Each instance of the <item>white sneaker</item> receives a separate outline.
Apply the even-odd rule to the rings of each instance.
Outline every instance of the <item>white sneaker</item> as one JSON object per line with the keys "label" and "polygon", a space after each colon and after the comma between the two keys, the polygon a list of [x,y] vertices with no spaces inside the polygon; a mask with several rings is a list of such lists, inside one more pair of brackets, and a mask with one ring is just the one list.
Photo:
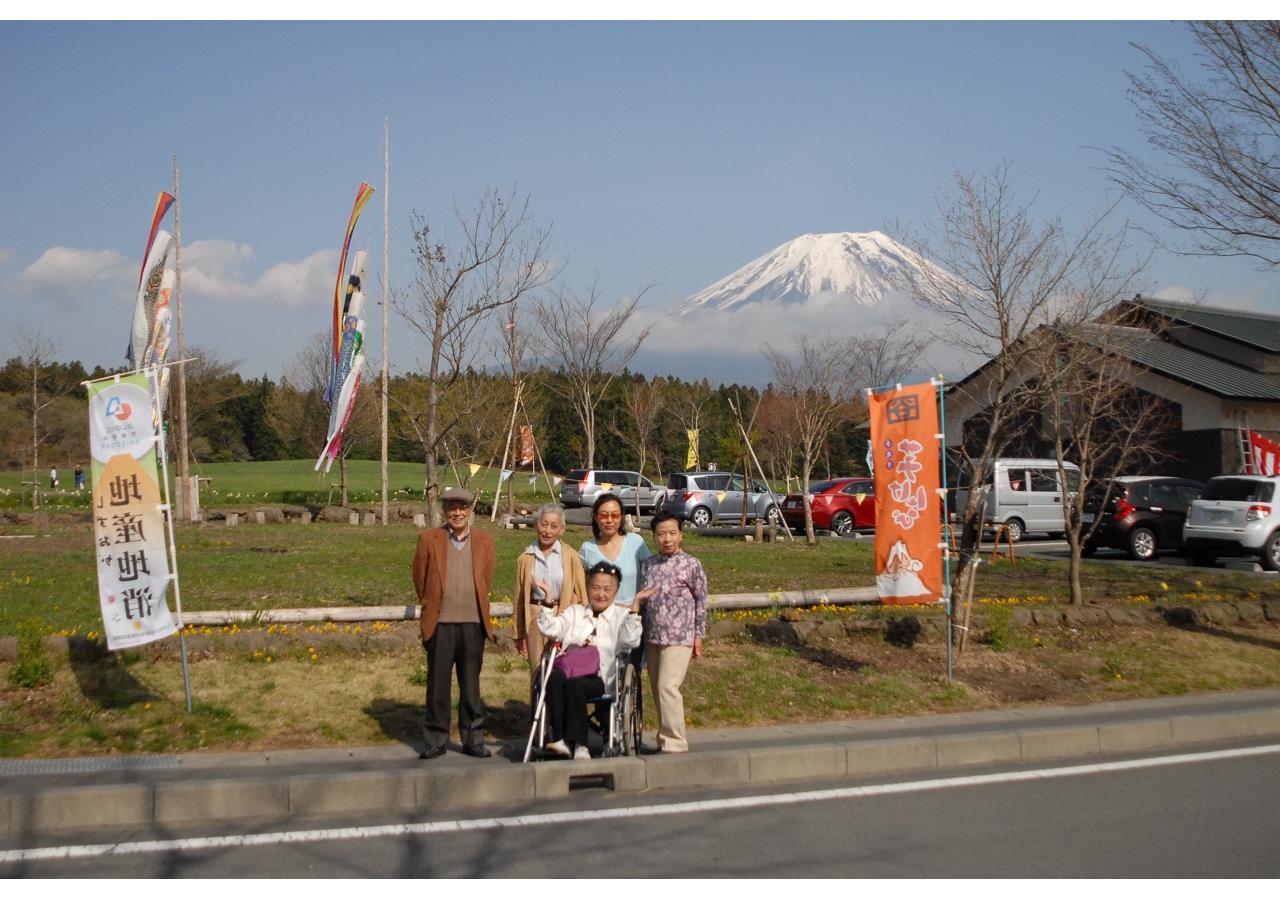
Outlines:
{"label": "white sneaker", "polygon": [[590,760],[591,756],[587,747],[585,746],[577,746],[573,754],[573,760]]}
{"label": "white sneaker", "polygon": [[549,752],[562,757],[567,758],[572,755],[570,750],[563,740],[556,740],[546,744],[544,749]]}

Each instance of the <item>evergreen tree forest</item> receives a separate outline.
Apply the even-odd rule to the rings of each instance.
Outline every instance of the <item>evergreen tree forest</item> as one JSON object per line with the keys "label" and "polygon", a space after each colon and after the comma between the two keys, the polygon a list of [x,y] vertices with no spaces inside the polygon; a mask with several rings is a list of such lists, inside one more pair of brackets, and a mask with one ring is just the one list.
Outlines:
{"label": "evergreen tree forest", "polygon": [[[686,467],[687,431],[697,428],[702,466],[713,463],[722,470],[743,470],[745,448],[732,410],[736,406],[751,425],[751,443],[768,477],[780,481],[799,470],[788,421],[787,397],[772,389],[654,377],[623,371],[611,384],[597,410],[597,468],[639,469],[643,442],[644,473],[655,481]],[[278,379],[245,377],[213,354],[192,350],[201,361],[188,366],[187,387],[190,450],[193,463],[315,458],[323,445],[328,413],[317,379],[301,377],[296,366]],[[499,465],[511,417],[513,390],[509,375],[467,369],[449,394],[442,421],[451,422],[439,463]],[[88,463],[87,412],[82,381],[111,374],[99,367],[91,371],[78,362],[44,362],[35,374],[40,466],[69,470]],[[561,474],[584,463],[583,429],[569,400],[553,389],[558,374],[544,369],[527,376],[518,424],[530,423],[546,469]],[[0,467],[10,470],[31,469],[33,371],[17,356],[0,367]],[[389,385],[389,458],[396,461],[425,461],[420,424],[427,388],[424,377],[410,373],[394,376]],[[864,410],[855,399],[844,422],[833,433],[813,477],[864,474],[867,439]],[[366,378],[343,442],[348,459],[379,458],[379,380],[373,372]],[[172,386],[167,414],[172,432],[177,408],[177,385]]]}

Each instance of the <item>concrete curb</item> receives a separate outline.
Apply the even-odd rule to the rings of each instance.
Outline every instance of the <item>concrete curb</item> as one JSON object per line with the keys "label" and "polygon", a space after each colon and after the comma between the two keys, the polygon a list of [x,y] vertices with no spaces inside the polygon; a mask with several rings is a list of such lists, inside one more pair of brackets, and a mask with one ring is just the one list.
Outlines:
{"label": "concrete curb", "polygon": [[[439,762],[421,763],[403,746],[350,750],[292,751],[274,754],[213,754],[172,758],[168,770],[150,767],[55,778],[19,775],[0,780],[0,840],[25,841],[71,831],[150,827],[167,828],[253,822],[279,823],[333,815],[405,815],[465,811],[565,797],[578,784],[597,784],[617,792],[669,789],[750,787],[818,779],[855,779],[889,775],[920,775],[978,766],[1031,764],[1115,754],[1176,749],[1206,743],[1280,736],[1280,690],[1219,695],[1225,710],[1206,697],[1121,702],[1056,710],[1020,710],[885,721],[849,722],[711,733],[689,754],[521,764],[498,758],[485,762],[449,757]],[[1096,710],[1099,721],[1082,721]]]}

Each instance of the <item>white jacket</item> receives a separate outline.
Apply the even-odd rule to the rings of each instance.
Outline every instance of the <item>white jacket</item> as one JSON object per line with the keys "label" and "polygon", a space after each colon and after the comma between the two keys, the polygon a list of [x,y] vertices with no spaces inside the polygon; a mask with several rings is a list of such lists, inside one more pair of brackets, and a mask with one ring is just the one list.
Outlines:
{"label": "white jacket", "polygon": [[541,607],[538,618],[538,629],[550,640],[559,641],[564,649],[591,644],[597,648],[600,658],[601,669],[600,676],[604,682],[606,693],[613,693],[616,670],[615,661],[618,654],[638,647],[642,638],[643,625],[640,616],[631,614],[628,608],[614,604],[596,616],[590,606],[573,605],[557,616],[549,607]]}

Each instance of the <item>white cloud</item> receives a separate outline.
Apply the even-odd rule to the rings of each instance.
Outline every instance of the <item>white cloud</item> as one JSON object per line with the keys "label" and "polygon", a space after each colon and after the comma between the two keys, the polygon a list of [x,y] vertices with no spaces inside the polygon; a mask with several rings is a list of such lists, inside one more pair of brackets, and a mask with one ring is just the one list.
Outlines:
{"label": "white cloud", "polygon": [[83,287],[94,282],[117,279],[127,274],[129,268],[124,256],[116,250],[90,250],[55,246],[45,251],[37,260],[26,267],[19,275],[19,282],[34,287],[70,290]]}
{"label": "white cloud", "polygon": [[249,279],[243,273],[244,266],[254,258],[254,252],[249,245],[220,240],[195,241],[182,252],[183,296],[258,301],[296,305],[328,296],[332,290],[332,282],[336,275],[336,253],[331,250],[319,251],[299,261],[277,263],[255,279]]}
{"label": "white cloud", "polygon": [[[737,379],[764,384],[772,374],[762,352],[766,345],[785,353],[792,349],[795,336],[853,338],[876,332],[889,322],[906,321],[914,333],[929,334],[936,330],[928,315],[905,294],[891,291],[876,305],[861,304],[847,295],[818,293],[801,302],[775,304],[751,303],[726,310],[701,310],[682,316],[676,311],[647,311],[643,323],[653,326],[637,364],[698,373],[717,379]],[[920,363],[919,372],[929,374],[941,369],[950,377],[969,371],[972,362],[945,341],[935,340]]]}
{"label": "white cloud", "polygon": [[1262,283],[1253,283],[1237,289],[1219,290],[1211,290],[1174,284],[1164,285],[1147,295],[1153,298],[1238,310],[1247,312],[1274,313],[1274,295],[1268,292]]}

